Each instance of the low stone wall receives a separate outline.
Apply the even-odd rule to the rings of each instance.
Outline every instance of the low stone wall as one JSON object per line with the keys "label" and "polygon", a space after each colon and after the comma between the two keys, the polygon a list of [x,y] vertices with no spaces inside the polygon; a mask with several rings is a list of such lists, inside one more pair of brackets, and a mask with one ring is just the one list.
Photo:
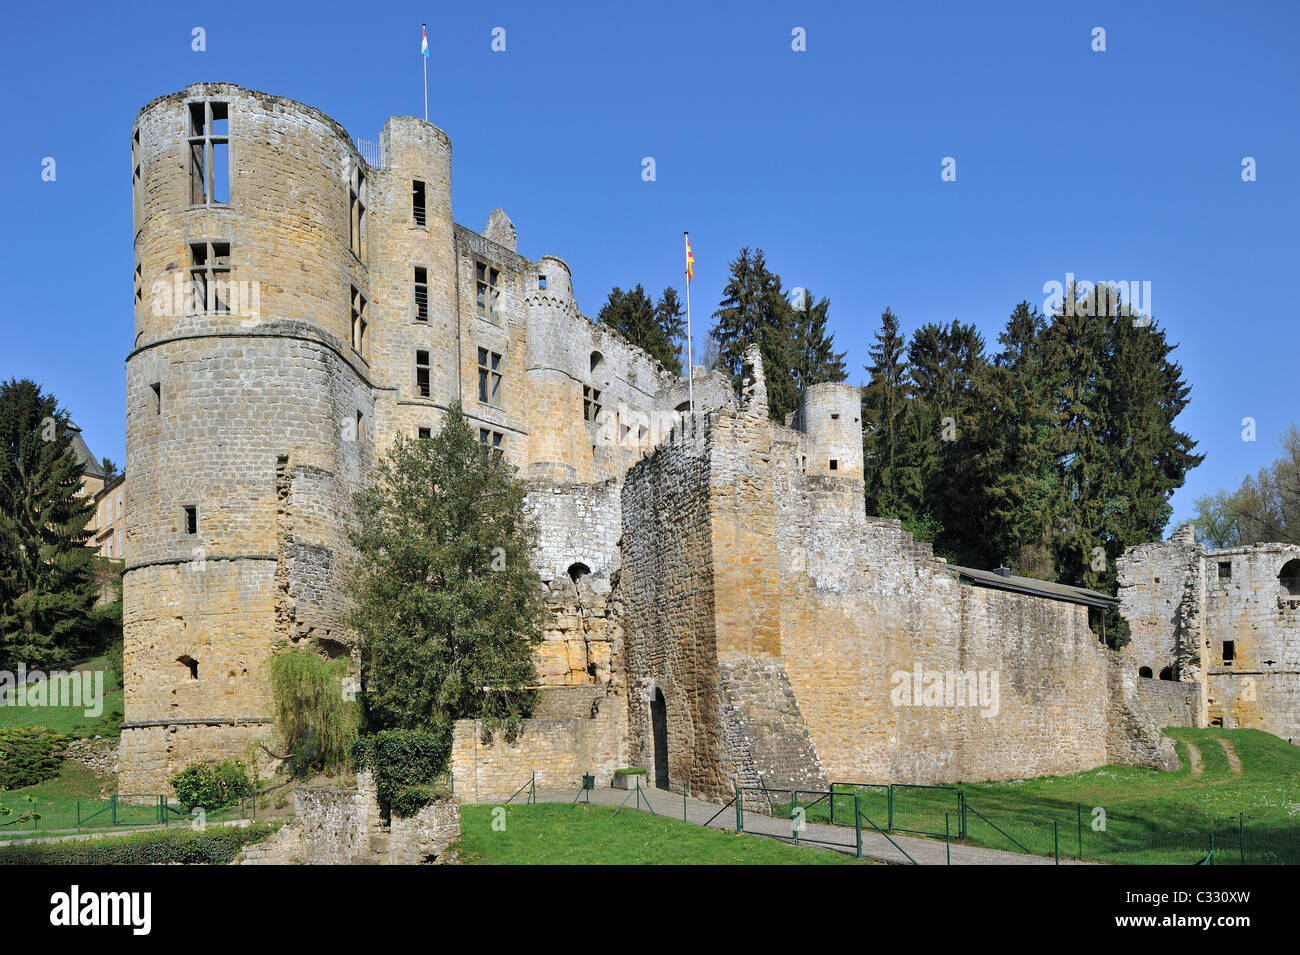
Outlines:
{"label": "low stone wall", "polygon": [[359,772],[355,788],[300,787],[294,790],[295,818],[270,840],[245,850],[237,864],[292,864],[337,865],[375,864],[408,865],[445,861],[446,850],[460,838],[459,803],[454,799],[442,800],[425,807],[410,818],[393,817],[389,826],[382,823],[373,775]]}
{"label": "low stone wall", "polygon": [[1158,725],[1162,727],[1198,727],[1199,684],[1192,682],[1164,681],[1139,677],[1135,682],[1136,692]]}
{"label": "low stone wall", "polygon": [[483,741],[483,726],[478,720],[461,720],[456,722],[451,765],[456,796],[465,802],[484,802],[508,797],[535,776],[537,787],[544,789],[578,790],[584,773],[594,774],[599,785],[608,785],[615,770],[626,765],[627,712],[624,697],[612,695],[599,700],[595,717],[536,718],[525,721],[520,737],[512,744],[506,741],[502,732],[495,733],[490,744]]}
{"label": "low stone wall", "polygon": [[119,768],[118,741],[101,737],[86,739],[76,739],[69,742],[64,752],[64,758],[77,762],[91,769],[98,776],[116,776]]}

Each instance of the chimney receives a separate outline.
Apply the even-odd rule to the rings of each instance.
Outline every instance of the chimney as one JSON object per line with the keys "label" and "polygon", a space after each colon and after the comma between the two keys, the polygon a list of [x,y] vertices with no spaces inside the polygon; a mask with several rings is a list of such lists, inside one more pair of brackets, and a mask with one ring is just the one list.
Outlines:
{"label": "chimney", "polygon": [[1010,569],[1005,566],[999,566],[995,571],[996,574],[1005,578],[1009,578],[1011,575]]}

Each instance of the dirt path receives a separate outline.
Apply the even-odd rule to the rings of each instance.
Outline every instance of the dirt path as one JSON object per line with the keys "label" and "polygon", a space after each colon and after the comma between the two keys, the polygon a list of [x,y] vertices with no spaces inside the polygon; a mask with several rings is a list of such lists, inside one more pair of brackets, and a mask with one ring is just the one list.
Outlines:
{"label": "dirt path", "polygon": [[1184,743],[1187,750],[1191,776],[1201,776],[1203,771],[1201,754],[1197,746],[1191,743]]}
{"label": "dirt path", "polygon": [[1216,738],[1216,740],[1222,748],[1232,771],[1234,775],[1241,775],[1243,771],[1242,763],[1240,758],[1232,744],[1228,739],[1222,738]]}

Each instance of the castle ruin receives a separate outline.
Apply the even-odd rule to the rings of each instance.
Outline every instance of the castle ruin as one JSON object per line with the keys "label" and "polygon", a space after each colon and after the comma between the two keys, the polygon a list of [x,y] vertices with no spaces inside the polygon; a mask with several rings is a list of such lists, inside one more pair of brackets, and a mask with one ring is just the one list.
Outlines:
{"label": "castle ruin", "polygon": [[697,371],[692,410],[685,381],[577,309],[565,261],[519,255],[513,224],[499,208],[479,233],[452,220],[450,142],[439,128],[412,117],[389,118],[375,156],[316,108],[227,84],[197,84],[146,105],[132,130],[136,302],[134,347],[127,359],[127,563],[124,587],[125,699],[120,786],[124,792],[165,792],[171,775],[191,763],[239,755],[274,731],[266,662],[276,647],[311,640],[337,654],[352,651],[339,584],[350,498],[395,435],[432,435],[451,402],[459,401],[481,439],[519,469],[541,534],[535,562],[551,613],[538,654],[539,706],[517,742],[487,741],[474,720],[457,724],[451,765],[462,799],[499,799],[535,773],[539,786],[567,787],[631,764],[647,767],[658,785],[721,797],[737,782],[822,786],[828,781],[932,782],[1073,772],[1110,762],[1168,766],[1172,755],[1129,670],[1089,629],[1089,614],[1114,602],[1090,591],[945,564],[893,522],[865,515],[859,389],[842,383],[811,386],[787,423],[769,420],[761,360],[751,348],[740,396],[725,376]]}

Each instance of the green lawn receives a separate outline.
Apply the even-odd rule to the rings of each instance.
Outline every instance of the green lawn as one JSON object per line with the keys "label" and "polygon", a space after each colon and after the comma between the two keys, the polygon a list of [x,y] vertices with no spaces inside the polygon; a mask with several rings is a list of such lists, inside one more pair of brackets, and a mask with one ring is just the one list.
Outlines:
{"label": "green lawn", "polygon": [[76,671],[104,671],[103,684],[104,696],[102,714],[97,718],[86,717],[83,707],[32,706],[17,706],[8,701],[0,701],[0,729],[42,726],[67,735],[79,737],[103,736],[110,738],[118,738],[124,710],[123,689],[118,683],[118,674],[107,667],[106,658],[101,656],[77,666]]}
{"label": "green lawn", "polygon": [[[1235,863],[1244,860],[1249,863],[1300,863],[1300,748],[1262,731],[1171,728],[1165,732],[1175,740],[1183,768],[1170,772],[1113,765],[1074,775],[1005,782],[962,783],[969,809],[966,814],[967,842],[1019,852],[1016,841],[1036,853],[1051,855],[1057,842],[1052,823],[1057,823],[1062,857],[1082,857],[1113,863],[1190,863],[1205,855],[1214,832],[1217,865]],[[946,811],[952,832],[957,833],[961,811],[953,789],[894,788],[893,828],[943,833]],[[861,810],[881,828],[889,828],[889,800],[883,789],[859,789]],[[837,787],[835,821],[852,825],[853,787]],[[828,798],[805,810],[808,821],[827,821],[830,815]],[[1241,771],[1235,773],[1219,740],[1226,740],[1240,761]],[[1193,774],[1187,745],[1199,750],[1201,774]],[[789,815],[788,798],[774,806],[774,814]],[[813,802],[817,796],[801,795],[801,803]]]}
{"label": "green lawn", "polygon": [[462,835],[458,846],[462,861],[469,864],[606,865],[646,864],[787,865],[855,863],[859,860],[834,851],[795,847],[775,840],[705,828],[679,820],[628,810],[613,815],[613,808],[591,805],[540,804],[505,807],[503,831],[493,831],[493,806],[469,805],[461,808]]}

